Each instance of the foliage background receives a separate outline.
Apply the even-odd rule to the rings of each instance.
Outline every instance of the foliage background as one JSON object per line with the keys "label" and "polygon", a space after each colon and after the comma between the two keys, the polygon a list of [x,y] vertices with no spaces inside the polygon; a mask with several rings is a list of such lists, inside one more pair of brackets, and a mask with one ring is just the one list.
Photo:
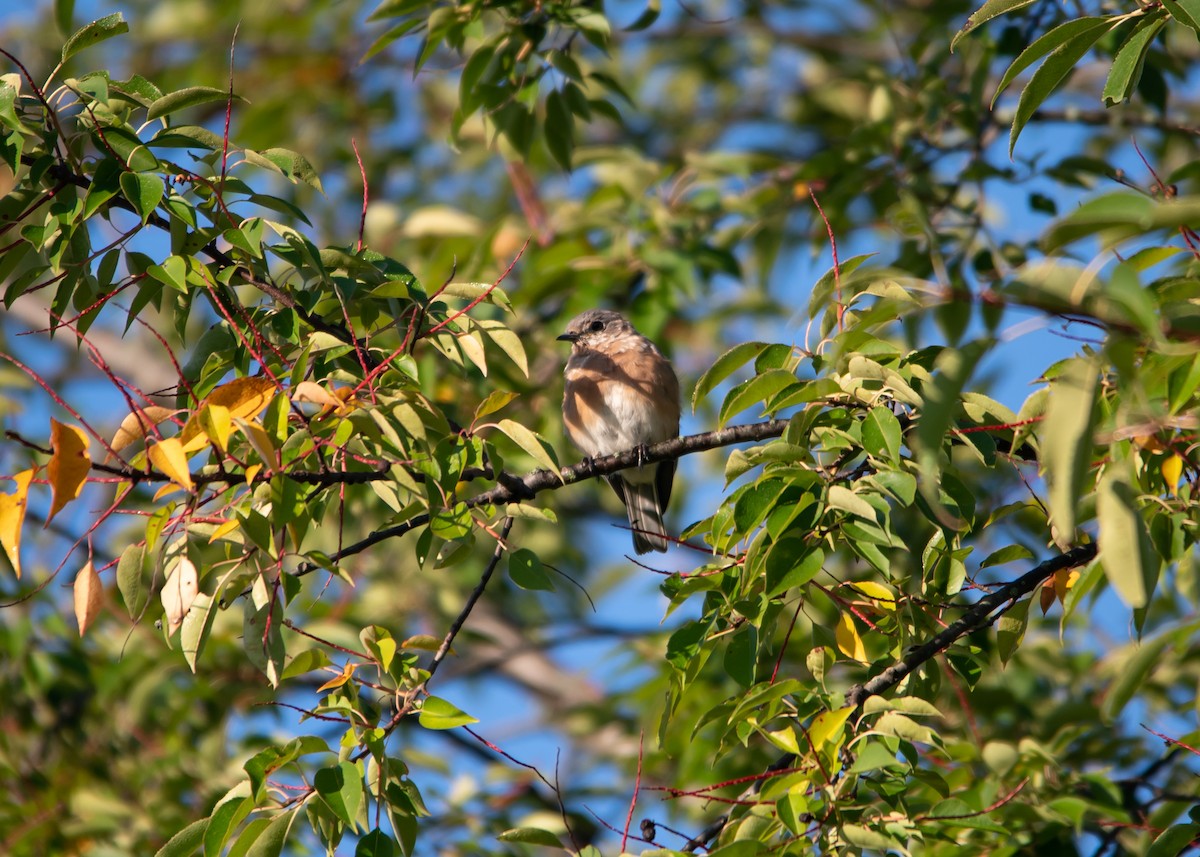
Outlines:
{"label": "foliage background", "polygon": [[[154,626],[162,604],[132,613],[115,561],[147,537],[145,517],[109,517],[68,555],[118,490],[103,472],[55,517],[47,471],[38,471],[22,536],[22,577],[4,576],[2,764],[4,853],[125,854],[204,853],[382,852],[416,833],[422,853],[507,853],[544,847],[533,829],[612,853],[644,816],[663,826],[645,838],[675,848],[708,831],[713,849],[869,850],[1038,849],[1054,853],[1178,853],[1198,832],[1184,817],[1195,792],[1194,478],[1196,25],[1189,2],[1112,8],[991,2],[983,25],[950,43],[975,9],[964,3],[505,4],[122,3],[129,31],[78,49],[46,89],[63,125],[51,125],[16,64],[0,114],[7,132],[4,256],[3,474],[49,462],[49,416],[111,438],[131,408],[112,375],[187,416],[216,384],[260,371],[228,327],[264,332],[284,358],[267,360],[283,378],[304,345],[320,342],[308,370],[328,387],[362,381],[362,357],[330,347],[319,325],[371,332],[379,360],[407,341],[413,307],[459,336],[427,339],[346,418],[361,458],[400,461],[392,494],[378,482],[270,498],[226,492],[207,514],[238,520],[237,539],[208,543],[216,523],[193,519],[187,550],[214,605],[193,670]],[[559,429],[560,328],[574,313],[600,303],[620,308],[670,353],[697,405],[685,434],[775,415],[792,420],[781,442],[683,457],[671,523],[694,543],[644,567],[629,563],[616,505],[593,483],[538,494],[512,529],[526,576],[505,559],[430,687],[451,713],[393,720],[388,687],[419,694],[422,676],[376,650],[387,631],[422,666],[451,626],[492,555],[504,505],[466,520],[445,495],[474,496],[492,483],[464,478],[485,447],[453,440],[492,391],[517,394],[495,415],[538,433],[564,464],[575,460]],[[898,703],[845,706],[846,693],[951,625],[972,602],[1065,548],[1096,545],[1102,558],[1055,579],[1059,601],[1043,619],[1034,595],[1005,601],[997,628],[962,635],[891,694]],[[117,7],[62,3],[6,18],[3,48],[41,85],[77,28]],[[121,88],[79,83],[101,68],[116,82],[140,75],[165,93],[210,86],[164,114],[171,127],[199,126],[187,148],[117,150],[118,125],[146,141],[160,128]],[[275,690],[237,602],[283,606],[293,628],[270,622],[290,662],[312,649]],[[444,518],[285,586],[277,575],[444,506]],[[476,434],[510,473],[525,474],[550,454],[513,428]],[[259,418],[300,471],[316,469],[283,396]],[[80,640],[66,589],[90,556],[105,594]],[[450,319],[481,288],[452,287],[442,303],[423,303],[444,283],[496,283],[502,286],[469,315],[516,333],[490,335]],[[236,99],[229,113],[233,212],[222,211],[201,180],[220,181],[230,66]],[[46,338],[49,311],[74,319],[112,371],[99,372],[67,329]],[[365,175],[370,191],[361,241],[409,270],[354,264]],[[321,739],[265,782],[254,775],[299,734]],[[171,188],[196,222],[162,200],[152,206],[174,229],[141,228],[154,184]],[[179,558],[165,538],[138,578],[155,591]],[[228,561],[263,553],[309,522],[307,541],[281,563]],[[1042,37],[1043,55],[990,107],[1006,68]],[[53,148],[104,194],[56,188]],[[302,718],[315,711],[392,727],[384,741],[329,720]],[[163,480],[132,492],[125,508],[154,510],[185,494],[153,499]],[[197,825],[222,805],[240,814],[224,839]],[[624,815],[636,785],[690,791],[667,802],[644,790],[630,829]],[[200,251],[212,238],[253,280],[222,290],[238,269]],[[378,799],[366,758],[388,765],[395,790]],[[165,342],[201,393],[179,397]],[[251,314],[223,327],[220,294],[234,294]],[[341,687],[318,689],[348,661],[372,661]],[[790,750],[794,773],[750,781]],[[451,724],[466,710],[493,748]],[[266,459],[240,432],[235,459]],[[121,238],[106,279],[101,249]],[[277,808],[304,795],[305,816]],[[297,230],[274,235],[255,215]]]}

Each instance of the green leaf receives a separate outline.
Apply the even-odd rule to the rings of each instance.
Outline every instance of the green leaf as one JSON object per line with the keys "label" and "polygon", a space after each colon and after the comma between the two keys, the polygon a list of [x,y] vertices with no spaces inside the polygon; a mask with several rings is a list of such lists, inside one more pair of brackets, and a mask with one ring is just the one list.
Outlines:
{"label": "green leaf", "polygon": [[514,583],[524,589],[533,590],[553,591],[555,587],[552,580],[545,570],[540,558],[529,549],[519,549],[509,554],[508,563],[509,574]]}
{"label": "green leaf", "polygon": [[554,473],[559,475],[559,468],[552,449],[546,441],[526,427],[509,419],[505,419],[497,423],[497,428],[542,466]]}
{"label": "green leaf", "polygon": [[661,0],[649,0],[645,9],[634,22],[623,29],[627,32],[637,32],[647,29],[655,23],[661,12]]}
{"label": "green leaf", "polygon": [[210,819],[204,818],[193,822],[172,836],[163,847],[156,852],[155,857],[188,857],[202,844]]}
{"label": "green leaf", "polygon": [[1026,631],[1028,612],[1032,599],[1026,598],[1013,605],[1007,612],[1002,615],[996,624],[997,632],[997,648],[1002,664],[1007,664],[1021,642]]}
{"label": "green leaf", "polygon": [[249,795],[248,783],[243,781],[226,795],[213,810],[203,841],[203,854],[207,857],[220,857],[225,844],[233,830],[246,818],[254,807],[254,801]]}
{"label": "green leaf", "polygon": [[460,108],[465,116],[472,114],[480,104],[481,96],[478,87],[480,80],[491,64],[496,52],[496,46],[489,42],[474,51],[464,66],[460,77],[459,90],[459,96]]}
{"label": "green leaf", "polygon": [[966,35],[988,21],[994,18],[1025,7],[1031,5],[1036,0],[987,0],[984,5],[971,15],[953,38],[950,45],[950,50],[953,51],[959,40]]}
{"label": "green leaf", "polygon": [[574,117],[561,91],[556,89],[550,92],[546,100],[546,117],[544,125],[545,139],[551,154],[563,169],[569,172],[572,168],[574,125]]}
{"label": "green leaf", "polygon": [[121,175],[120,184],[123,194],[130,203],[145,224],[163,198],[165,191],[163,182],[160,176],[153,174],[126,172]]}
{"label": "green leaf", "polygon": [[1200,0],[1164,0],[1163,5],[1174,19],[1200,34]]}
{"label": "green leaf", "polygon": [[243,646],[249,660],[266,675],[273,686],[277,686],[282,676],[285,649],[281,633],[283,610],[278,598],[270,598],[260,607],[256,606],[254,598],[246,598],[244,602],[243,633]]}
{"label": "green leaf", "polygon": [[478,719],[462,711],[446,700],[435,696],[430,696],[423,701],[419,716],[419,722],[422,727],[433,730],[446,730],[473,723],[477,723]]}
{"label": "green leaf", "polygon": [[145,563],[145,547],[137,545],[128,545],[122,553],[118,562],[116,574],[117,586],[131,619],[136,620],[141,614],[149,600],[149,591],[144,577]]}
{"label": "green leaf", "polygon": [[186,260],[179,256],[171,256],[160,265],[152,265],[145,271],[148,275],[182,293],[187,293],[188,289],[186,280],[187,268]]}
{"label": "green leaf", "polygon": [[1036,40],[1017,56],[1002,77],[990,104],[993,108],[999,96],[1019,74],[1039,59],[1080,35],[1089,33],[1092,29],[1111,24],[1108,18],[1086,17],[1068,21],[1055,27]]}
{"label": "green leaf", "polygon": [[1006,564],[1014,561],[1034,558],[1033,552],[1021,545],[1010,545],[999,549],[988,555],[980,564],[980,569]]}
{"label": "green leaf", "polygon": [[65,43],[61,52],[61,61],[65,63],[69,59],[81,51],[95,44],[121,34],[128,32],[129,28],[121,13],[113,13],[90,23],[74,33]]}
{"label": "green leaf", "polygon": [[214,608],[217,602],[209,595],[199,592],[194,598],[183,620],[180,633],[180,647],[186,661],[192,672],[196,673],[196,663],[202,651],[211,629],[215,614]]}
{"label": "green leaf", "polygon": [[[247,161],[280,172],[294,182],[300,181],[323,193],[323,188],[319,177],[312,165],[303,155],[288,149],[274,147],[257,152],[247,149],[242,152]],[[264,199],[259,195],[258,199]]]}
{"label": "green leaf", "polygon": [[1118,50],[1111,67],[1103,91],[1103,100],[1106,106],[1111,106],[1122,102],[1129,97],[1140,79],[1146,55],[1156,35],[1166,25],[1166,17],[1159,8],[1142,18]]}
{"label": "green leaf", "polygon": [[694,412],[700,399],[708,395],[715,387],[743,365],[756,357],[767,347],[767,343],[759,342],[746,342],[735,346],[720,356],[698,381],[692,395],[691,405]]}
{"label": "green leaf", "polygon": [[758,403],[762,403],[798,380],[792,372],[782,369],[773,369],[756,376],[736,386],[730,390],[721,406],[717,424],[722,428],[731,417]]}
{"label": "green leaf", "polygon": [[199,148],[211,151],[219,151],[223,145],[223,140],[220,136],[207,129],[200,126],[176,126],[162,129],[151,139],[150,144],[156,146],[186,148]]}
{"label": "green leaf", "polygon": [[1081,28],[1079,32],[1052,51],[1027,84],[1019,99],[1010,134],[1009,153],[1011,157],[1020,133],[1038,108],[1058,87],[1079,61],[1100,38],[1120,23],[1120,15],[1111,19],[1099,18],[1085,18],[1073,23],[1090,22],[1089,26]]}
{"label": "green leaf", "polygon": [[915,441],[922,494],[938,515],[940,523],[959,527],[957,523],[946,517],[950,514],[939,505],[941,462],[946,435],[954,423],[961,405],[962,392],[980,360],[987,351],[988,345],[984,340],[965,344],[962,348],[945,348],[936,358],[934,378],[921,387],[926,402],[916,426]]}
{"label": "green leaf", "polygon": [[1113,723],[1129,701],[1130,701],[1161,659],[1162,653],[1171,640],[1170,635],[1162,635],[1153,640],[1134,645],[1134,650],[1131,656],[1121,664],[1117,672],[1118,677],[1106,693],[1101,708],[1101,716],[1106,722]]}
{"label": "green leaf", "polygon": [[355,857],[394,857],[397,853],[397,845],[394,839],[386,834],[380,828],[375,828],[358,840],[355,852]]}
{"label": "green leaf", "polygon": [[[192,86],[164,95],[152,102],[147,110],[147,118],[153,120],[192,106],[219,101],[228,101],[229,93],[225,90],[207,86]],[[234,94],[233,99],[237,101],[246,101],[241,97]]]}
{"label": "green leaf", "polygon": [[753,685],[757,660],[758,644],[758,633],[755,627],[748,623],[736,632],[728,643],[723,661],[723,666],[726,673],[743,687],[748,688]]}
{"label": "green leaf", "polygon": [[60,33],[64,36],[71,32],[73,21],[75,5],[75,0],[54,0],[54,16],[56,25]]}
{"label": "green leaf", "polygon": [[1097,487],[1098,557],[1110,582],[1124,602],[1132,608],[1140,608],[1148,604],[1159,574],[1160,564],[1138,506],[1133,477],[1128,463],[1114,461],[1108,465]]}
{"label": "green leaf", "polygon": [[521,843],[531,845],[538,845],[562,849],[563,846],[557,835],[545,829],[530,827],[508,829],[497,836],[498,841]]}
{"label": "green leaf", "polygon": [[296,811],[289,810],[280,813],[272,818],[264,830],[258,835],[253,844],[246,853],[246,857],[279,857],[285,844],[288,833],[297,816]]}
{"label": "green leaf", "polygon": [[879,514],[876,509],[862,497],[842,485],[831,485],[828,490],[827,501],[830,508],[838,509],[859,517],[876,524]]}
{"label": "green leaf", "polygon": [[813,579],[821,570],[825,557],[821,549],[811,547],[804,539],[797,537],[787,537],[777,542],[769,549],[765,563],[767,596],[772,598],[794,587],[803,585]]}
{"label": "green leaf", "polygon": [[350,828],[354,828],[359,810],[363,801],[363,780],[361,772],[356,764],[348,761],[343,761],[338,766],[319,769],[313,776],[313,785],[331,810]]}
{"label": "green leaf", "polygon": [[1194,823],[1184,823],[1171,826],[1161,832],[1146,851],[1144,857],[1176,857],[1186,852],[1193,841],[1200,836],[1200,824]]}
{"label": "green leaf", "polygon": [[476,421],[483,417],[496,412],[502,409],[519,396],[515,392],[500,390],[494,390],[477,406],[473,416]]}
{"label": "green leaf", "polygon": [[115,127],[105,130],[102,140],[96,135],[98,145],[106,151],[110,150],[121,160],[122,165],[135,172],[147,172],[159,168],[159,161],[140,138],[125,128]]}
{"label": "green leaf", "polygon": [[899,461],[902,430],[899,421],[888,406],[876,406],[870,410],[862,425],[862,433],[864,448],[875,457],[894,462]]}
{"label": "green leaf", "polygon": [[1042,433],[1042,461],[1043,473],[1049,485],[1049,501],[1050,519],[1057,531],[1057,544],[1065,548],[1074,544],[1077,507],[1092,456],[1094,413],[1100,373],[1098,361],[1088,358],[1074,358],[1067,362],[1062,372],[1051,383],[1051,395]]}

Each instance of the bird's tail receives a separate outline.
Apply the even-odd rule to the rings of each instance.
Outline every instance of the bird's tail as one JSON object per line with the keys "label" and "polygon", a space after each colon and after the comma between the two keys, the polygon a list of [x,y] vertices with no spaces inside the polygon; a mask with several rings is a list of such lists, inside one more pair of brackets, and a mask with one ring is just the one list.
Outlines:
{"label": "bird's tail", "polygon": [[633,531],[633,544],[637,553],[642,554],[651,551],[667,552],[668,542],[660,508],[657,486],[655,481],[639,482],[625,479],[623,486],[623,498],[626,504],[628,519]]}

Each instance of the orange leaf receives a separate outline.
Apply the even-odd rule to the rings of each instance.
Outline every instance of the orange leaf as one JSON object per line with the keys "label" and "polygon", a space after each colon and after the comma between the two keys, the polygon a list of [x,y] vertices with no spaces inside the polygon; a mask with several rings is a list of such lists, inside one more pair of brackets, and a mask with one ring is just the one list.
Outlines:
{"label": "orange leaf", "polygon": [[1056,588],[1057,577],[1057,573],[1043,583],[1039,596],[1040,600],[1040,605],[1043,615],[1046,615],[1049,609],[1055,601],[1057,596]]}
{"label": "orange leaf", "polygon": [[348,661],[339,675],[331,679],[319,687],[316,692],[320,692],[342,686],[352,677],[358,665]]}
{"label": "orange leaf", "polygon": [[190,492],[194,488],[188,467],[187,457],[179,438],[168,438],[157,443],[148,450],[150,462],[174,482]]}
{"label": "orange leaf", "polygon": [[95,570],[93,564],[89,561],[77,574],[73,585],[74,607],[81,638],[97,615],[101,605],[103,588],[98,574]]}
{"label": "orange leaf", "polygon": [[174,568],[168,576],[160,593],[160,597],[168,623],[169,633],[173,633],[180,627],[198,592],[198,578],[197,571],[193,563],[185,557]]}
{"label": "orange leaf", "polygon": [[143,409],[136,410],[127,415],[114,435],[110,444],[113,451],[118,452],[134,442],[139,440],[144,442],[150,434],[150,429],[177,412],[171,409],[159,406],[149,406]]}
{"label": "orange leaf", "polygon": [[214,389],[201,403],[196,412],[186,423],[179,437],[182,443],[187,445],[204,431],[198,416],[206,405],[217,405],[228,410],[232,418],[244,418],[254,416],[266,406],[276,389],[274,382],[267,378],[239,378]]}
{"label": "orange leaf", "polygon": [[20,578],[19,548],[22,524],[25,516],[28,489],[35,471],[31,469],[15,474],[12,478],[17,484],[17,490],[12,494],[0,494],[0,543],[4,548],[18,579]]}
{"label": "orange leaf", "polygon": [[1060,602],[1064,601],[1067,594],[1081,575],[1079,569],[1064,569],[1056,572],[1053,579],[1055,591]]}
{"label": "orange leaf", "polygon": [[47,469],[53,497],[51,509],[46,521],[47,525],[68,502],[77,498],[81,492],[91,465],[86,434],[80,428],[59,422],[51,417],[51,440],[52,456]]}

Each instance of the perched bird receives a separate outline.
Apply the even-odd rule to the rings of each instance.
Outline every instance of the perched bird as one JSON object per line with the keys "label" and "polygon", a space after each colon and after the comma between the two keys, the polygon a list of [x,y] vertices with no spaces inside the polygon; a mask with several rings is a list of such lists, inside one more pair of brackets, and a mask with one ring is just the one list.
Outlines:
{"label": "perched bird", "polygon": [[[639,334],[622,315],[609,310],[589,310],[572,319],[559,339],[573,343],[565,369],[563,414],[566,431],[573,444],[591,459],[661,442],[679,435],[680,414],[679,383],[670,363],[650,340]],[[605,477],[625,505],[632,530],[634,548],[639,555],[651,550],[666,551],[668,543],[662,517],[670,497],[676,461],[670,460],[630,468]]]}

